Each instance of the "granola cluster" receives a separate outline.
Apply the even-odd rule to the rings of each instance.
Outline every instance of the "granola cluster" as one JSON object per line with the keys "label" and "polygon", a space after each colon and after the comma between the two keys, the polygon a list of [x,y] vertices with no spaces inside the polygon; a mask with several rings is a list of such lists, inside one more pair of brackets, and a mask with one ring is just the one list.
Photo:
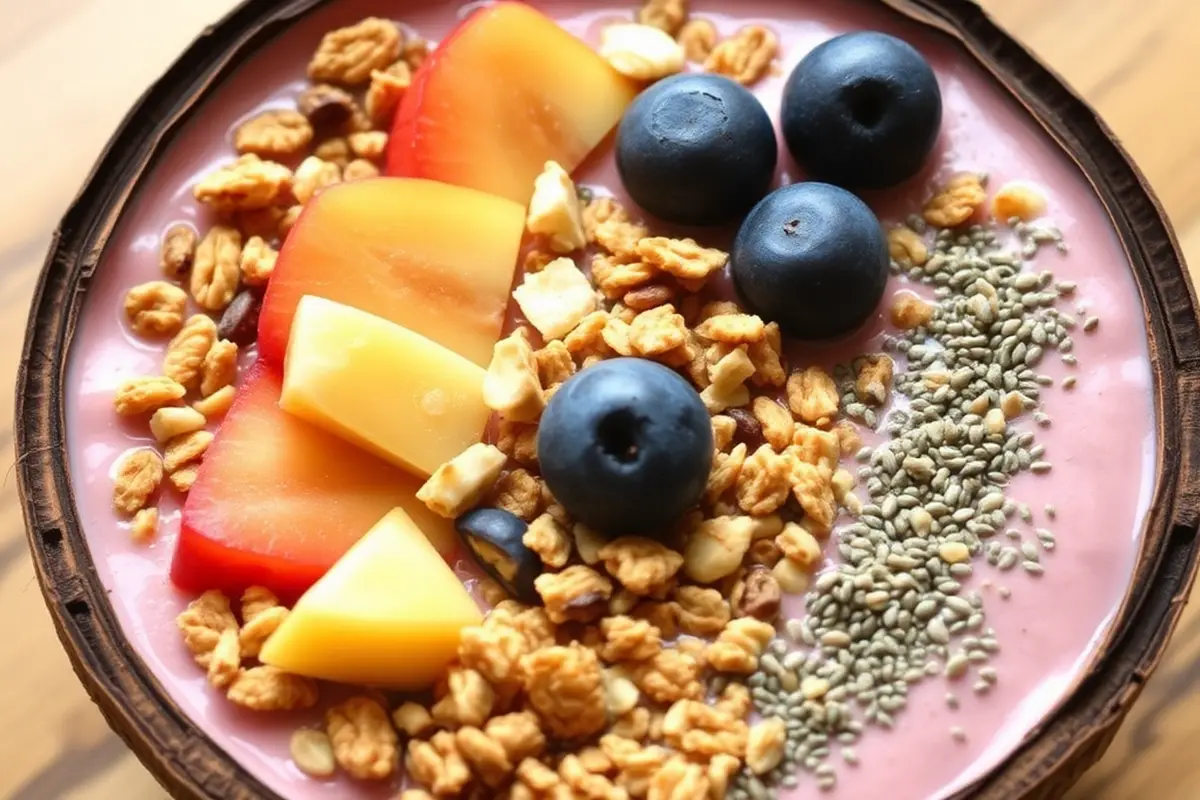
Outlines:
{"label": "granola cluster", "polygon": [[[779,42],[775,33],[763,25],[748,25],[722,40],[713,22],[707,19],[690,15],[688,0],[646,0],[635,14],[638,23],[660,29],[675,38],[687,60],[703,66],[706,71],[724,75],[746,86],[752,86],[769,74],[774,74],[777,69],[776,60],[779,54]],[[660,65],[659,49],[649,49],[650,57],[639,59],[639,64],[647,62]],[[653,79],[671,73],[651,70],[645,74],[633,73],[634,77]]]}

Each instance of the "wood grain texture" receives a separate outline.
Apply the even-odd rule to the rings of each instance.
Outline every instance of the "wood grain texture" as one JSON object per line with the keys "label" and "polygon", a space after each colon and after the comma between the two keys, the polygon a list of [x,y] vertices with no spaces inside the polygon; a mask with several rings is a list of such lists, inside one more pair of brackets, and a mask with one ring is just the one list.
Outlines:
{"label": "wood grain texture", "polygon": [[[114,127],[137,96],[205,25],[232,7],[232,0],[191,0],[166,4],[157,0],[0,0],[0,85],[9,112],[0,133],[0,174],[6,178],[0,223],[0,375],[15,374],[28,302],[53,228]],[[1200,273],[1200,113],[1194,105],[1191,79],[1200,45],[1200,5],[1190,0],[1059,0],[983,0],[995,17],[1094,104],[1135,158],[1169,211],[1196,278]],[[147,800],[165,795],[107,728],[75,679],[50,624],[30,568],[12,476],[0,486],[0,672],[0,739],[9,755],[0,769],[0,797],[34,800],[54,798]],[[1186,613],[1168,654],[1106,756],[1069,795],[1070,800],[1146,797],[1167,800],[1200,798],[1200,762],[1191,753],[1191,735],[1200,723],[1200,614],[1193,605]],[[0,438],[11,452],[12,397],[0,395]]]}

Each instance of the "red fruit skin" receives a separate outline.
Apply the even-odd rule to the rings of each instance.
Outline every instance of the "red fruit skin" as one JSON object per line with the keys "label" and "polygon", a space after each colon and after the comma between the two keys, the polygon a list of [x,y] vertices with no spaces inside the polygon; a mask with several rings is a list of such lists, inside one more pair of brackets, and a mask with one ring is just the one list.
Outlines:
{"label": "red fruit skin", "polygon": [[445,557],[452,558],[457,548],[451,524],[429,513],[413,496],[421,482],[396,468],[282,411],[278,406],[282,377],[274,367],[258,361],[250,370],[207,453],[183,509],[181,528],[170,571],[172,583],[191,594],[216,589],[235,597],[250,586],[265,585],[289,605],[322,576],[344,552],[392,508],[402,505]]}

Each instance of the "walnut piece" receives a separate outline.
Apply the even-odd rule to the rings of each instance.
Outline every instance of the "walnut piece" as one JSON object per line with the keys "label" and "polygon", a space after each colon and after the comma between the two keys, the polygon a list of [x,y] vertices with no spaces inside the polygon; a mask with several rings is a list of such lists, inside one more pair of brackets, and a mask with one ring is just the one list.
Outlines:
{"label": "walnut piece", "polygon": [[513,291],[512,296],[529,322],[548,340],[559,339],[567,335],[597,308],[597,299],[591,284],[571,259],[563,257],[550,262],[542,271],[526,274],[521,284]]}
{"label": "walnut piece", "polygon": [[230,630],[237,632],[237,621],[230,609],[229,601],[221,592],[213,590],[204,593],[190,603],[186,609],[177,616],[176,623],[183,635],[185,644],[200,666],[207,669],[212,652],[217,645],[223,632]]}
{"label": "walnut piece", "polygon": [[397,729],[411,737],[421,737],[433,730],[435,726],[432,716],[424,706],[412,701],[405,701],[392,714],[393,723]]}
{"label": "walnut piece", "polygon": [[638,11],[637,18],[639,23],[656,27],[672,35],[676,34],[688,19],[688,0],[646,0]]}
{"label": "walnut piece", "polygon": [[263,611],[251,618],[247,617],[245,623],[241,629],[239,639],[243,657],[257,657],[268,637],[275,632],[289,614],[289,610],[282,606],[277,605]]}
{"label": "walnut piece", "polygon": [[785,503],[792,486],[792,464],[786,457],[776,454],[769,444],[764,444],[745,460],[737,477],[735,492],[739,509],[753,516],[762,516],[774,513]]}
{"label": "walnut piece", "polygon": [[968,221],[986,201],[986,195],[980,176],[974,173],[961,173],[952,177],[923,207],[923,217],[929,224],[942,228],[954,228]]}
{"label": "walnut piece", "polygon": [[168,345],[163,360],[163,372],[166,377],[186,388],[198,388],[201,381],[205,357],[217,339],[217,324],[205,314],[196,314],[189,318]]}
{"label": "walnut piece", "polygon": [[291,188],[292,173],[287,167],[272,161],[265,161],[252,154],[245,154],[233,163],[220,168],[202,178],[193,188],[194,197],[219,213],[228,214],[239,211],[256,210],[280,204]]}
{"label": "walnut piece", "polygon": [[543,513],[531,522],[522,539],[524,546],[536,553],[545,565],[554,569],[560,569],[566,565],[572,551],[572,538],[566,529],[549,514]]}
{"label": "walnut piece", "polygon": [[336,761],[351,777],[362,780],[384,780],[396,771],[398,758],[397,737],[385,709],[375,700],[362,696],[354,696],[328,709],[325,714],[326,726]]}
{"label": "walnut piece", "polygon": [[398,61],[383,70],[372,70],[370,78],[370,85],[365,95],[364,104],[366,113],[378,127],[388,127],[401,100],[412,83],[412,68],[404,61]]}
{"label": "walnut piece", "polygon": [[394,22],[385,19],[369,17],[354,25],[334,30],[325,34],[308,66],[308,75],[311,80],[354,86],[366,83],[374,70],[385,69],[399,58],[403,41],[402,32]]}
{"label": "walnut piece", "polygon": [[438,796],[457,796],[469,782],[471,778],[470,768],[460,753],[455,735],[447,731],[440,731],[428,741],[412,740],[409,744],[405,759],[406,770],[413,779],[427,786]]}
{"label": "walnut piece", "polygon": [[920,235],[907,226],[901,225],[892,228],[888,231],[887,238],[890,256],[892,260],[904,266],[923,266],[928,260],[928,249]]}
{"label": "walnut piece", "polygon": [[200,307],[209,311],[221,311],[229,305],[238,289],[241,272],[240,268],[242,244],[240,233],[234,228],[218,225],[211,228],[198,245],[189,284],[191,294]]}
{"label": "walnut piece", "polygon": [[704,691],[700,678],[704,667],[702,662],[693,656],[677,648],[662,650],[651,659],[631,664],[631,678],[640,690],[655,702],[668,703],[683,699],[701,699]]}
{"label": "walnut piece", "polygon": [[142,448],[130,451],[121,460],[116,471],[113,494],[113,506],[118,512],[131,516],[145,508],[150,498],[158,489],[163,477],[163,463],[156,451]]}
{"label": "walnut piece", "polygon": [[542,649],[523,657],[524,687],[531,707],[539,714],[548,732],[559,738],[570,739],[588,736],[598,733],[607,725],[603,672],[599,660],[593,651],[577,643],[565,647],[557,646]]}
{"label": "walnut piece", "polygon": [[351,133],[346,137],[352,152],[358,157],[370,160],[380,160],[386,151],[388,136],[386,132],[372,130]]}
{"label": "walnut piece", "polygon": [[527,758],[539,756],[545,748],[546,739],[540,727],[537,716],[529,711],[521,711],[493,717],[485,724],[484,731],[490,738],[501,746],[511,763],[516,764]]}
{"label": "walnut piece", "polygon": [[171,279],[178,280],[185,276],[191,269],[198,238],[196,232],[189,224],[174,224],[164,234],[160,252],[160,268],[164,276]]}
{"label": "walnut piece", "polygon": [[556,573],[544,573],[535,579],[535,588],[545,604],[546,612],[552,622],[559,624],[569,621],[590,622],[602,615],[607,609],[607,603],[613,592],[612,581],[587,566],[575,565]]}
{"label": "walnut piece", "polygon": [[183,323],[183,315],[186,307],[187,295],[182,289],[164,281],[152,281],[135,286],[127,292],[124,302],[125,314],[135,334],[149,338],[175,335]]}
{"label": "walnut piece", "polygon": [[716,45],[706,60],[704,66],[707,71],[725,75],[746,86],[751,86],[767,74],[778,52],[778,38],[774,32],[762,25],[751,25],[742,28],[732,37]]}
{"label": "walnut piece", "polygon": [[506,420],[517,422],[535,422],[546,405],[536,357],[524,330],[519,329],[495,344],[492,357],[483,384],[483,401],[487,407],[497,412]]}
{"label": "walnut piece", "polygon": [[588,243],[583,223],[582,209],[576,187],[569,174],[556,162],[547,160],[541,174],[535,179],[533,193],[530,200],[526,226],[530,233],[547,237],[550,246],[556,253],[565,254],[581,249]]}
{"label": "walnut piece", "polygon": [[727,344],[749,344],[762,340],[766,334],[766,328],[762,320],[756,315],[738,313],[716,315],[705,320],[696,327],[696,333],[706,339]]}
{"label": "walnut piece", "polygon": [[891,358],[883,353],[866,356],[856,378],[855,389],[856,395],[860,402],[871,405],[880,406],[886,403],[890,392],[894,366]]}
{"label": "walnut piece", "polygon": [[252,153],[261,157],[277,160],[295,157],[306,150],[313,138],[313,129],[305,115],[293,110],[270,110],[259,114],[240,124],[234,132],[234,146],[239,153]]}
{"label": "walnut piece", "polygon": [[794,461],[792,465],[791,480],[791,488],[793,493],[806,515],[805,520],[806,526],[811,524],[824,534],[831,530],[836,514],[836,505],[829,473],[821,470],[818,466],[802,461]]}
{"label": "walnut piece", "polygon": [[702,800],[708,797],[711,789],[705,768],[699,764],[690,762],[680,757],[673,757],[654,773],[649,783],[647,796],[648,800]]}
{"label": "walnut piece", "polygon": [[699,63],[705,62],[716,45],[718,38],[718,34],[715,26],[710,20],[702,18],[691,18],[678,32],[677,39],[684,50],[685,56],[688,61]]}
{"label": "walnut piece", "polygon": [[514,766],[502,746],[487,735],[484,731],[477,727],[467,726],[456,731],[456,742],[459,752],[474,771],[486,785],[494,788],[500,786],[514,770]]}
{"label": "walnut piece", "polygon": [[643,537],[627,536],[612,540],[601,548],[598,555],[611,575],[628,590],[637,595],[650,595],[666,587],[683,565],[683,556],[659,542]]}
{"label": "walnut piece", "polygon": [[248,286],[265,286],[274,269],[278,255],[277,251],[272,247],[260,236],[253,236],[244,243],[239,262],[242,281]]}
{"label": "walnut piece", "polygon": [[926,324],[933,319],[935,307],[911,292],[901,292],[896,295],[890,310],[890,316],[893,324],[902,330],[911,330]]}
{"label": "walnut piece", "polygon": [[647,621],[635,619],[627,616],[612,616],[601,621],[600,627],[605,639],[601,652],[603,659],[611,663],[622,661],[644,661],[654,657],[662,650],[661,631]]}
{"label": "walnut piece", "polygon": [[680,628],[684,633],[696,636],[705,637],[717,635],[731,619],[730,607],[719,590],[695,586],[685,586],[677,589],[672,597],[678,606],[677,614]]}
{"label": "walnut piece", "polygon": [[453,667],[446,677],[447,692],[431,709],[432,716],[439,725],[450,727],[462,725],[481,725],[490,715],[495,705],[496,699],[494,689],[481,673],[473,669],[462,667]]}
{"label": "walnut piece", "polygon": [[654,81],[682,71],[685,64],[684,49],[670,34],[656,26],[644,24],[613,24],[605,27],[601,32],[601,42],[598,53],[618,72],[637,81]]}
{"label": "walnut piece", "polygon": [[759,657],[775,634],[774,626],[751,617],[741,617],[731,621],[721,633],[717,640],[709,645],[706,650],[707,663],[717,671],[749,675],[757,669]]}
{"label": "walnut piece", "polygon": [[788,378],[787,385],[788,404],[791,411],[801,420],[812,425],[820,425],[831,420],[837,413],[839,405],[839,397],[836,385],[832,377],[820,366],[813,365],[803,370],[795,372]]}
{"label": "walnut piece", "polygon": [[506,461],[504,453],[494,446],[481,443],[477,443],[438,468],[418,491],[416,497],[435,513],[446,518],[454,519],[477,504],[498,479]]}
{"label": "walnut piece", "polygon": [[695,757],[706,758],[721,754],[726,754],[741,758],[746,752],[748,733],[748,727],[744,720],[725,711],[696,700],[683,699],[673,703],[664,716],[662,730],[666,742],[677,750]]}

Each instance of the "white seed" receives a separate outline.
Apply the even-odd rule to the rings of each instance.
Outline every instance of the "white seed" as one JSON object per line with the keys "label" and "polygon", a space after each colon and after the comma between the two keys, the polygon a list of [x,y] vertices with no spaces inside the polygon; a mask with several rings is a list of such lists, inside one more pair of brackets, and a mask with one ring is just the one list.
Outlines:
{"label": "white seed", "polygon": [[330,777],[335,773],[336,765],[332,745],[327,734],[322,731],[310,729],[299,729],[292,734],[289,745],[292,760],[301,771],[312,777]]}

